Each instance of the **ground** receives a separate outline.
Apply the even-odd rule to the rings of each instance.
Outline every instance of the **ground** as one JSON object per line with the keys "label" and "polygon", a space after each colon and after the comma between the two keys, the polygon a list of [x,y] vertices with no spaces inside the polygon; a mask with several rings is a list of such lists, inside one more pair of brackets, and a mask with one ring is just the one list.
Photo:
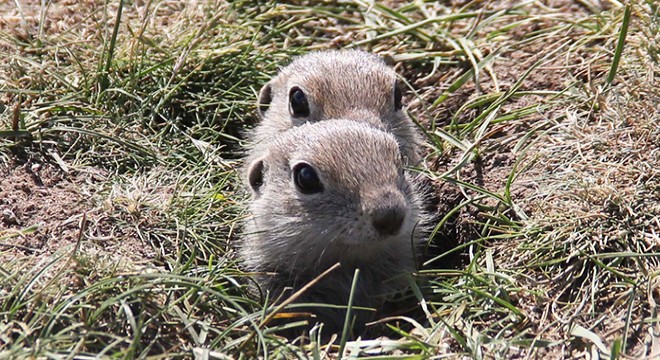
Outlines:
{"label": "ground", "polygon": [[[122,2],[17,1],[0,5],[0,358],[79,356],[136,357],[306,357],[379,356],[397,358],[652,358],[660,356],[660,328],[658,324],[660,231],[660,19],[654,2],[578,1],[559,0],[526,2],[344,2],[275,4],[268,2]],[[418,169],[430,188],[428,208],[436,215],[436,224],[404,313],[389,322],[395,329],[375,339],[299,342],[278,337],[263,316],[274,309],[249,291],[250,275],[242,271],[234,249],[245,213],[246,194],[240,190],[238,174],[247,134],[255,123],[256,92],[290,57],[314,50],[357,46],[379,54],[395,67],[406,85],[406,108],[426,134],[424,164]]]}

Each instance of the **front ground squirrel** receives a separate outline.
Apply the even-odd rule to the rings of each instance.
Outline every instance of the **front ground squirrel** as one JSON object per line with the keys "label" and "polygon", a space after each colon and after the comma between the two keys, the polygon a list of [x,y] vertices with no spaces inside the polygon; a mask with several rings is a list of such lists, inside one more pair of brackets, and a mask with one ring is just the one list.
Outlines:
{"label": "front ground squirrel", "polygon": [[[240,250],[246,269],[260,273],[256,278],[261,288],[270,292],[271,298],[289,294],[305,285],[312,279],[339,261],[341,266],[306,292],[298,302],[347,305],[354,271],[358,267],[360,273],[353,306],[378,308],[389,295],[406,288],[408,284],[406,276],[415,270],[415,250],[423,239],[424,217],[415,183],[404,170],[404,162],[397,140],[392,134],[377,129],[365,123],[345,120],[328,120],[303,124],[280,133],[262,146],[260,152],[245,166],[246,182],[252,195]],[[325,327],[326,331],[336,332],[341,330],[345,313],[344,309],[315,307],[310,310]],[[373,317],[373,312],[357,311],[356,330]]]}

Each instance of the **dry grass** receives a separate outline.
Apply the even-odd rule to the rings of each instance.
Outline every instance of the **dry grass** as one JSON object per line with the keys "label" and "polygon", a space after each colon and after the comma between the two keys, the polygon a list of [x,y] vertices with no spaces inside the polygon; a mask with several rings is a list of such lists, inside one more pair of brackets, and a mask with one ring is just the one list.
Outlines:
{"label": "dry grass", "polygon": [[[539,2],[416,2],[289,4],[254,2],[53,2],[44,7],[29,1],[0,4],[0,160],[0,260],[0,357],[192,357],[211,358],[372,356],[376,358],[554,358],[571,357],[652,358],[660,354],[660,329],[658,323],[660,232],[660,111],[660,22],[656,3],[636,0],[627,9],[618,2],[563,1]],[[254,100],[259,87],[292,55],[320,48],[359,46],[387,56],[409,84],[408,109],[427,132],[426,166],[421,170],[434,182],[439,222],[412,299],[415,309],[392,322],[388,337],[348,342],[339,356],[339,344],[289,342],[259,325],[271,309],[245,291],[250,276],[241,272],[231,245],[238,235],[245,199],[236,186],[242,134],[254,123]]]}

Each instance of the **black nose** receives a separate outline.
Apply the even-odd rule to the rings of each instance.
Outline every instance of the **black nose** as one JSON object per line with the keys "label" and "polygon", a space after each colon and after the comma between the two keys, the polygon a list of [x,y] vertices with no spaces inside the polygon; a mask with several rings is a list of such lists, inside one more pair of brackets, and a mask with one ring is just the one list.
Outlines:
{"label": "black nose", "polygon": [[371,223],[376,230],[381,235],[396,235],[401,230],[401,226],[406,216],[406,211],[403,196],[397,193],[387,192],[379,199],[378,204],[371,212]]}
{"label": "black nose", "polygon": [[394,235],[398,233],[403,223],[405,216],[405,211],[400,205],[392,205],[390,206],[385,206],[375,209],[372,213],[372,224],[376,230],[381,235]]}

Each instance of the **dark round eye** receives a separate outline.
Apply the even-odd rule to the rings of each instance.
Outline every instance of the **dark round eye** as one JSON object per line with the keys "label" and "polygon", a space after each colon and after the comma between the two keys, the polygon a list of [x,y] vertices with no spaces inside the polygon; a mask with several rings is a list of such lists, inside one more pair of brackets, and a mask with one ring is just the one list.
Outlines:
{"label": "dark round eye", "polygon": [[293,169],[293,175],[294,183],[301,193],[306,194],[312,194],[322,192],[324,188],[322,183],[318,176],[317,172],[311,165],[307,163],[302,162],[295,165]]}
{"label": "dark round eye", "polygon": [[309,116],[310,112],[309,105],[305,94],[301,88],[297,87],[292,87],[289,93],[289,98],[290,112],[292,116],[297,117],[304,117]]}
{"label": "dark round eye", "polygon": [[402,108],[402,93],[399,85],[397,83],[394,88],[394,105],[395,111],[401,110]]}

